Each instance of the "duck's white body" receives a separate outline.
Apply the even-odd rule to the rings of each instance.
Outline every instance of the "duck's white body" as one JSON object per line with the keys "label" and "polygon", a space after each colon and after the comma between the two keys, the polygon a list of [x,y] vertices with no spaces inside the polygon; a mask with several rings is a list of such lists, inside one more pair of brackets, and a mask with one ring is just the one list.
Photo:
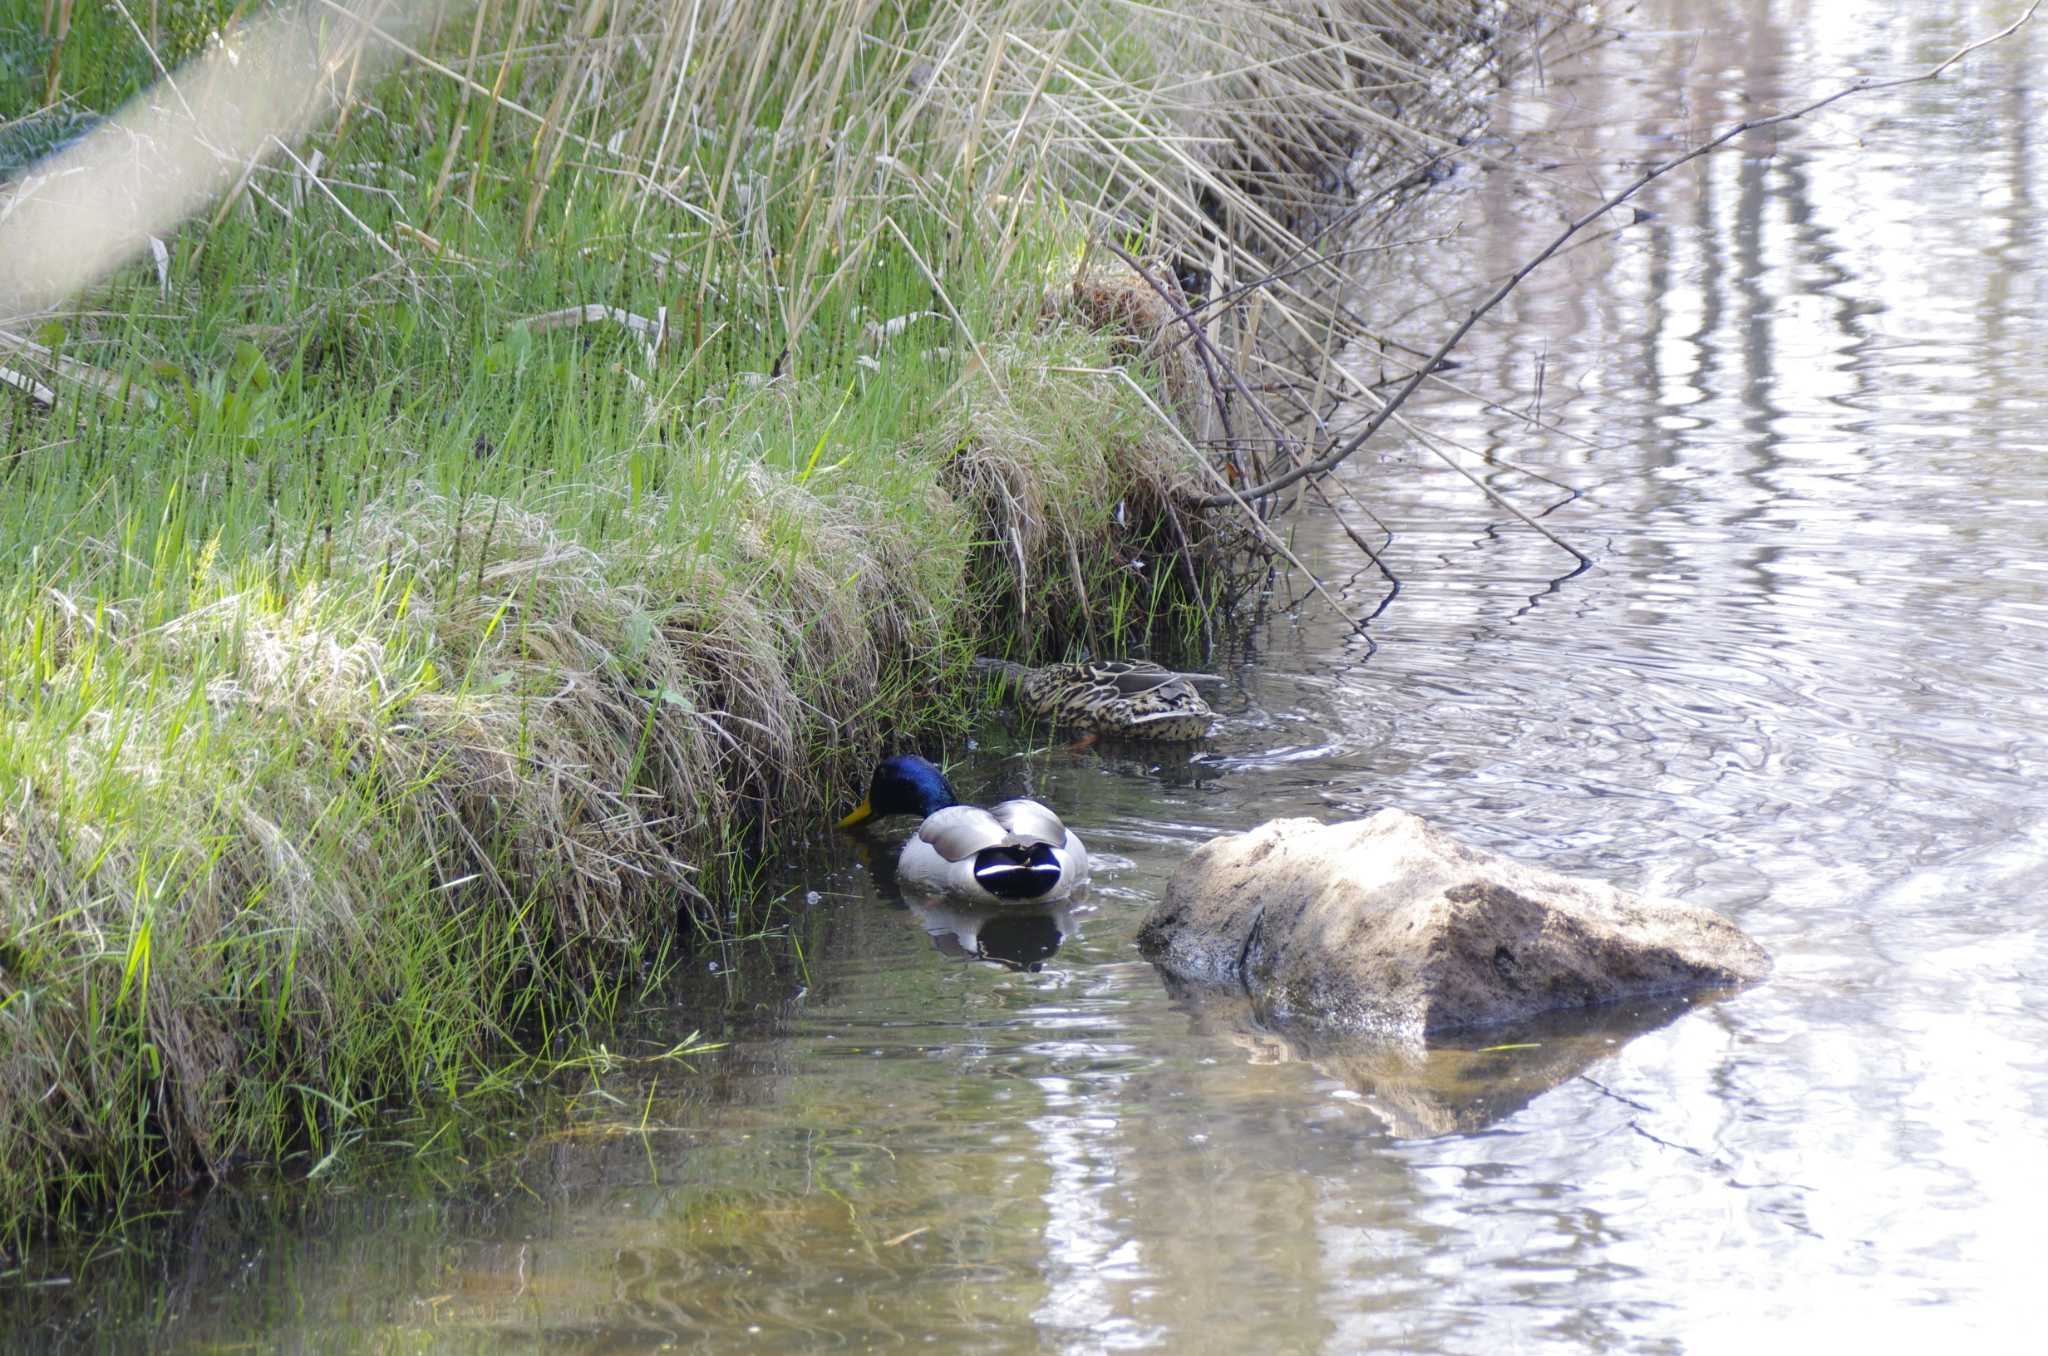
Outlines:
{"label": "duck's white body", "polygon": [[898,879],[906,890],[984,904],[1037,906],[1068,900],[1087,885],[1090,864],[1084,845],[1049,808],[1035,801],[1018,799],[985,808],[957,804],[929,814],[898,855]]}

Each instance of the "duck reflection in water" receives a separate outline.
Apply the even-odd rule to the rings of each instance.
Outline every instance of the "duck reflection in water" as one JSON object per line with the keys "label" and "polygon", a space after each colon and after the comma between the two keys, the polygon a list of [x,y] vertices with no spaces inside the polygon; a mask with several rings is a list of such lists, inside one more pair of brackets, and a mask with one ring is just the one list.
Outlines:
{"label": "duck reflection in water", "polygon": [[1076,930],[1071,909],[1064,903],[1045,907],[985,906],[905,890],[901,898],[923,926],[939,953],[961,959],[994,963],[1016,971],[1038,972]]}

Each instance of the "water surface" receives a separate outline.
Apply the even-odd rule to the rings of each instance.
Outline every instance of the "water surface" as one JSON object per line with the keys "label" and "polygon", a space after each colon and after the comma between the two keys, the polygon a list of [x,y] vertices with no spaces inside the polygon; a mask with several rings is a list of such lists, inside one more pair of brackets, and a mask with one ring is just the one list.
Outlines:
{"label": "water surface", "polygon": [[[13,1346],[493,1351],[1725,1351],[1825,1333],[1831,1346],[2010,1331],[2037,1289],[2048,1191],[2048,793],[2048,275],[2041,224],[2048,172],[2039,90],[2048,40],[2037,27],[1929,84],[1864,97],[1704,158],[1644,192],[1646,219],[1572,249],[1474,333],[1456,380],[1417,411],[1486,482],[1593,557],[1585,572],[1413,443],[1388,442],[1345,467],[1332,510],[1385,548],[1401,592],[1360,634],[1388,587],[1326,511],[1301,513],[1296,547],[1349,616],[1302,592],[1230,657],[1229,722],[1198,761],[1050,749],[998,733],[956,756],[964,791],[1045,795],[1100,852],[1096,897],[1036,972],[968,962],[825,837],[776,881],[806,905],[784,942],[733,953],[620,1036],[630,1054],[701,1028],[727,1044],[695,1066],[631,1065],[594,1080],[576,1117],[501,1130],[515,1148],[481,1185],[438,1189],[430,1171],[391,1172],[325,1192],[222,1191],[149,1236],[157,1250],[82,1270],[64,1306],[15,1289]],[[1774,980],[1736,997],[1530,1041],[1532,1051],[1452,1054],[1431,1080],[1341,1049],[1304,1047],[1168,993],[1131,944],[1136,922],[1192,843],[1281,814],[1350,815],[1397,804],[1525,859],[1719,907],[1775,953]],[[1496,134],[1431,195],[1415,234],[1463,225],[1375,303],[1391,331],[1425,348],[1485,284],[1536,252],[1566,217],[1712,129],[1825,92],[1844,76],[1909,74],[2017,14],[2013,4],[1651,0],[1627,17],[1633,27],[1504,99]]]}

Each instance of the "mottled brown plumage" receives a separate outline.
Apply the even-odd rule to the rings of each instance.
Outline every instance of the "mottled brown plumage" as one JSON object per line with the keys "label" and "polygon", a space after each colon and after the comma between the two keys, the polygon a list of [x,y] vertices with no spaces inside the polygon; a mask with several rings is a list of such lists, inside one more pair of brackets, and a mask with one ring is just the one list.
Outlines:
{"label": "mottled brown plumage", "polygon": [[1196,676],[1177,673],[1146,661],[1110,660],[1057,664],[1032,668],[1002,660],[977,659],[976,669],[998,676],[1024,714],[1083,732],[1118,738],[1189,742],[1204,736],[1215,716],[1195,688]]}

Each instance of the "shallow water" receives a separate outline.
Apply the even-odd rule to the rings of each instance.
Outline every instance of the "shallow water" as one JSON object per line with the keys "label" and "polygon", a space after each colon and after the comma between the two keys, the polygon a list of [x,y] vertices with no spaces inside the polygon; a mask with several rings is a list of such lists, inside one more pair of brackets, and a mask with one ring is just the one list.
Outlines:
{"label": "shallow water", "polygon": [[[633,1052],[703,1029],[727,1044],[694,1066],[633,1065],[596,1080],[576,1115],[490,1131],[517,1145],[479,1187],[438,1188],[432,1168],[364,1175],[328,1192],[227,1190],[141,1237],[154,1249],[82,1269],[58,1259],[4,1298],[9,1345],[352,1350],[1647,1351],[1775,1349],[1800,1331],[1878,1346],[1975,1330],[2008,1342],[2048,1239],[2048,951],[2041,921],[2048,852],[2048,283],[2040,220],[2048,173],[2038,89],[2048,38],[2038,27],[1932,83],[1865,97],[1704,159],[1644,193],[1650,219],[1572,250],[1475,333],[1455,378],[1498,404],[1435,394],[1425,412],[1487,480],[1595,559],[1586,573],[1413,444],[1359,456],[1337,497],[1402,581],[1365,641],[1319,597],[1281,609],[1230,664],[1229,721],[1197,762],[1030,748],[1003,734],[957,756],[964,792],[1041,794],[1069,812],[1101,857],[1095,898],[1037,972],[962,961],[850,859],[793,859],[777,884],[808,904],[785,940],[734,952],[620,1039]],[[1132,948],[1135,923],[1191,843],[1283,813],[1349,815],[1398,804],[1529,860],[1722,908],[1775,953],[1774,979],[1728,999],[1534,1034],[1526,1051],[1450,1051],[1421,1073],[1345,1048],[1302,1049],[1221,1006],[1176,1000]],[[1909,74],[2018,13],[2014,4],[1655,0],[1629,16],[1635,35],[1556,65],[1506,107],[1495,139],[1437,191],[1417,232],[1461,222],[1424,271],[1449,302],[1530,256],[1593,191],[1731,121],[1827,91],[1843,73]],[[1302,513],[1296,547],[1354,617],[1378,607],[1387,584],[1325,513]],[[1391,327],[1423,343],[1444,325],[1427,309]],[[1569,483],[1578,497],[1495,465],[1482,452]]]}

